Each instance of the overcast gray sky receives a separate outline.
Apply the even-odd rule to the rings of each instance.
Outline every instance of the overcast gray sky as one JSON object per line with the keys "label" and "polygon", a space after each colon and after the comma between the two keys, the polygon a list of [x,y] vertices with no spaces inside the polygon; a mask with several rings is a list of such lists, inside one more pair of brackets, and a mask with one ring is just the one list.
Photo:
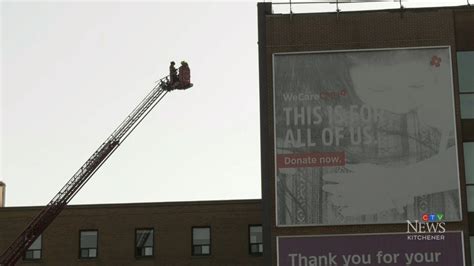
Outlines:
{"label": "overcast gray sky", "polygon": [[[167,74],[169,61],[186,60],[190,63],[193,89],[169,93],[163,100],[76,196],[72,204],[206,200],[260,198],[260,167],[257,26],[256,1],[224,2],[113,2],[109,1],[51,2],[3,2],[1,6],[1,98],[0,178],[7,184],[7,206],[43,205],[48,202],[154,85],[154,81]],[[320,5],[319,9],[333,10],[335,5]],[[452,0],[447,4],[463,4],[467,1]],[[286,7],[275,7],[275,11],[285,12]],[[437,2],[417,0],[423,4]]]}

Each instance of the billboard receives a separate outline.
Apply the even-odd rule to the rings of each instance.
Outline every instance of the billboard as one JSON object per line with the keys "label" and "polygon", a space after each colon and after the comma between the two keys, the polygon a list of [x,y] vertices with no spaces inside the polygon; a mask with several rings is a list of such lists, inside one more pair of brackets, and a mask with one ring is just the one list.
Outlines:
{"label": "billboard", "polygon": [[393,266],[398,265],[402,266],[417,265],[444,266],[465,266],[464,257],[463,236],[461,232],[447,232],[443,234],[432,235],[423,235],[426,239],[430,236],[433,238],[429,240],[409,240],[410,234],[383,234],[361,235],[317,236],[301,236],[277,237],[277,250],[278,266],[303,266],[314,265],[321,266],[342,265],[346,266],[361,265],[389,265]]}
{"label": "billboard", "polygon": [[273,54],[273,68],[274,124],[276,225],[281,226],[398,223],[416,219],[427,213],[443,213],[445,221],[459,221],[461,217],[451,62],[449,47],[361,50]]}

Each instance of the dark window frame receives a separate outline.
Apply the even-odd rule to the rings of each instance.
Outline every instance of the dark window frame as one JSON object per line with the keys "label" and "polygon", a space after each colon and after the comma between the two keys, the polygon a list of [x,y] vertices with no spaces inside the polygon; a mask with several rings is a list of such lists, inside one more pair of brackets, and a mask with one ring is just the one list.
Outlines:
{"label": "dark window frame", "polygon": [[[263,254],[263,252],[252,252],[252,246],[257,246],[262,245],[262,249],[263,247],[263,225],[261,224],[249,224],[248,227],[248,251],[250,255],[255,256],[262,256]],[[252,243],[251,240],[251,228],[254,227],[261,227],[262,229],[262,242]]]}
{"label": "dark window frame", "polygon": [[[464,156],[466,154],[463,154],[464,164],[465,183],[466,189],[465,187],[466,193],[466,197],[468,202],[467,203],[467,207],[468,213],[474,213],[473,211],[469,211],[469,198],[468,193],[469,195],[468,188],[474,187],[474,183],[469,183],[467,179],[466,166],[467,163]],[[465,152],[464,145],[466,143],[473,143],[474,145],[474,141],[472,141],[464,140],[463,142],[462,140],[463,152]],[[470,235],[473,236],[474,236],[474,235]]]}
{"label": "dark window frame", "polygon": [[[461,91],[461,84],[459,73],[460,73],[459,68],[459,66],[460,68],[459,61],[456,66],[457,72],[458,85],[459,103],[460,116],[462,120],[474,119],[474,117],[467,118],[463,118],[463,114],[461,111],[461,97],[464,95],[474,95],[474,90],[472,91]],[[470,53],[474,53],[474,51],[456,51],[456,59],[458,59],[460,53],[465,53],[469,52]]]}
{"label": "dark window frame", "polygon": [[474,117],[471,117],[463,118],[463,114],[461,108],[461,97],[464,95],[474,95],[474,92],[459,92],[459,102],[460,118],[463,120],[470,120],[474,119]]}
{"label": "dark window frame", "polygon": [[[135,254],[135,258],[140,259],[152,258],[155,257],[155,232],[154,227],[144,227],[142,228],[135,228],[135,239],[134,246]],[[144,255],[144,256],[138,254],[137,239],[137,232],[140,230],[152,230],[152,255],[148,256]]]}
{"label": "dark window frame", "polygon": [[[194,256],[202,257],[211,256],[212,254],[212,231],[211,226],[192,226],[191,229],[191,255]],[[209,244],[207,245],[195,245],[194,242],[194,229],[209,229]],[[209,246],[209,253],[207,254],[202,254],[202,252],[199,254],[195,253],[193,248],[197,246],[201,246],[199,247],[208,246]]]}
{"label": "dark window frame", "polygon": [[[465,50],[461,51],[455,51],[457,75],[458,83],[459,94],[470,94],[474,93],[474,88],[473,86],[472,90],[465,91],[461,91],[461,84],[460,73],[464,72],[462,71],[460,71],[460,54],[466,54],[468,53],[474,56],[474,50]],[[470,69],[469,65],[468,68],[469,69]]]}
{"label": "dark window frame", "polygon": [[[79,259],[84,260],[90,260],[97,259],[99,256],[99,245],[98,247],[99,241],[99,230],[97,229],[80,229],[79,232],[79,240],[78,238],[79,244],[79,250],[78,248],[79,254],[78,254]],[[82,232],[96,232],[97,235],[96,240],[96,249],[95,247],[96,252],[96,256],[94,257],[83,257],[82,254],[82,250],[85,249],[90,250],[93,248],[81,248],[81,236]]]}
{"label": "dark window frame", "polygon": [[[41,239],[41,248],[39,249],[31,249],[29,248],[24,252],[23,257],[23,261],[41,261],[43,257],[43,234],[40,234],[36,240],[35,238],[35,242],[37,239]],[[40,252],[40,257],[38,258],[27,258],[26,254],[30,251],[37,251],[39,250]]]}

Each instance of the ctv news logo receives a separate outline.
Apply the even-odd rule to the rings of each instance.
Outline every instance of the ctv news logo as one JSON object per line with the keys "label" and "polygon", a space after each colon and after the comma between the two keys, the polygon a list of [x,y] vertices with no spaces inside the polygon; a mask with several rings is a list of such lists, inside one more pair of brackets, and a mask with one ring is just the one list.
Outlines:
{"label": "ctv news logo", "polygon": [[442,234],[446,232],[446,225],[444,221],[443,223],[444,214],[440,213],[435,214],[425,214],[421,216],[421,220],[417,220],[411,221],[407,220],[407,234],[411,234],[407,236],[407,240],[444,240],[444,235]]}

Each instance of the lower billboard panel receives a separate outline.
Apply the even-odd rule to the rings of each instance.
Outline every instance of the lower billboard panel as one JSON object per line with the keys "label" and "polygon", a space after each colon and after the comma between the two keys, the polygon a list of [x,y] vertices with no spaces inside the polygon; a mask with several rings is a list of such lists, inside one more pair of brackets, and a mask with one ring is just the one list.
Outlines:
{"label": "lower billboard panel", "polygon": [[441,234],[406,234],[402,233],[386,234],[346,235],[316,236],[285,236],[277,237],[278,251],[278,266],[326,266],[383,265],[401,265],[405,266],[416,265],[443,266],[465,266],[464,257],[463,237],[462,232],[446,232]]}

